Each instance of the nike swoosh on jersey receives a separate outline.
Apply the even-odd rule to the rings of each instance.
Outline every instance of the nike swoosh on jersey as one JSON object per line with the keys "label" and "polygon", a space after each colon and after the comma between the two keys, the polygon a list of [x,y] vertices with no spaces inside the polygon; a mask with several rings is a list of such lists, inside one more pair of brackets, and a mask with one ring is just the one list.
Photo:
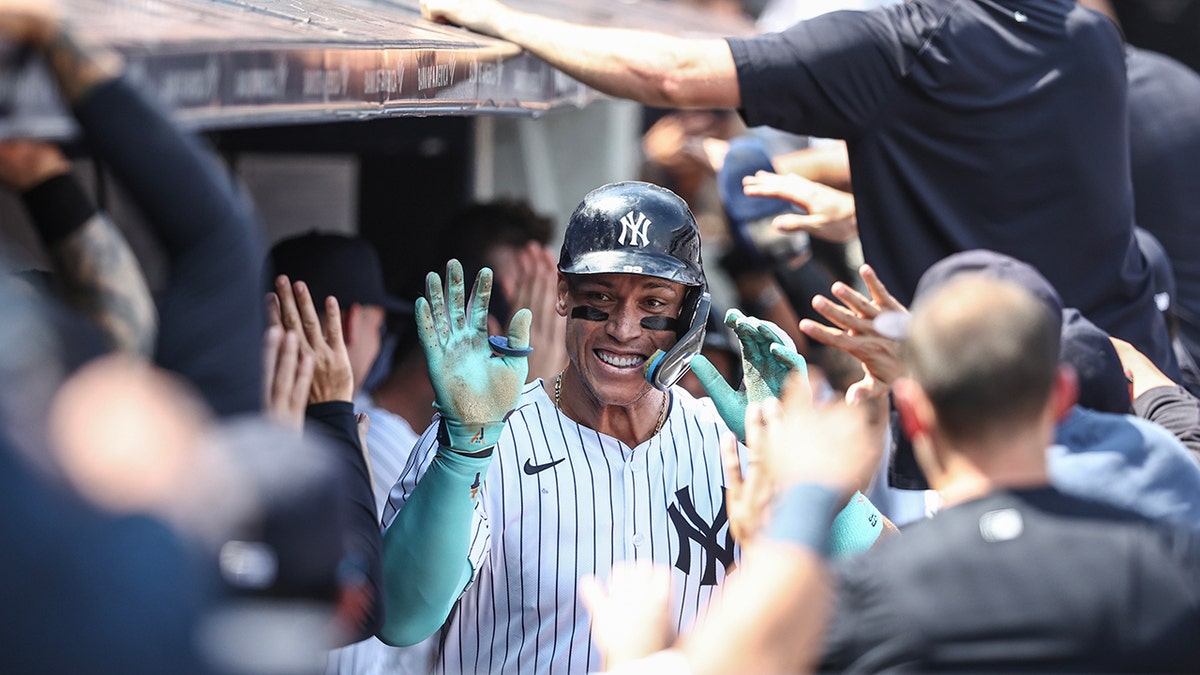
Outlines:
{"label": "nike swoosh on jersey", "polygon": [[547,463],[534,465],[530,459],[527,459],[523,467],[524,473],[528,475],[534,475],[540,472],[553,467],[558,464],[564,461],[565,457]]}

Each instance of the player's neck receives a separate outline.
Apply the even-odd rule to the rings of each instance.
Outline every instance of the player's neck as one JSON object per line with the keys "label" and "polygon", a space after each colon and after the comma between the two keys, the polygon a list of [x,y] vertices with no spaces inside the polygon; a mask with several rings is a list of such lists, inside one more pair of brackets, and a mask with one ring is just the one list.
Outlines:
{"label": "player's neck", "polygon": [[945,453],[941,463],[944,471],[930,484],[941,493],[944,505],[948,506],[977,498],[1002,490],[1035,488],[1049,484],[1045,450],[1046,440],[1041,435],[1013,431],[1013,438],[958,447],[953,451]]}
{"label": "player's neck", "polygon": [[[668,412],[669,394],[651,389],[635,401],[627,404],[614,404],[601,401],[580,384],[576,374],[568,370],[563,374],[557,403],[561,412],[578,424],[619,440],[632,449],[648,440],[660,429],[660,423]],[[551,400],[555,400],[556,377],[544,383]]]}

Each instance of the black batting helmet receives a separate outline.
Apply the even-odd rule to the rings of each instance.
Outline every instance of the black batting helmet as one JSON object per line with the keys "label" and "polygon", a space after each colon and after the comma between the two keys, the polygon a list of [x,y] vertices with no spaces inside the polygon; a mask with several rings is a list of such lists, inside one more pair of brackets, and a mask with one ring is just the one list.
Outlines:
{"label": "black batting helmet", "polygon": [[558,269],[565,274],[633,273],[674,281],[687,286],[702,287],[706,285],[702,264],[699,230],[695,219],[686,203],[670,190],[645,182],[627,181],[605,185],[587,194],[570,218],[560,255]]}
{"label": "black batting helmet", "polygon": [[616,273],[638,274],[676,282],[688,287],[678,318],[670,320],[669,328],[643,318],[643,326],[654,330],[673,329],[676,334],[676,344],[665,352],[657,352],[647,361],[644,371],[647,380],[658,389],[666,390],[676,383],[688,369],[691,357],[698,353],[703,341],[710,303],[702,265],[699,228],[685,201],[669,190],[649,183],[629,181],[607,184],[587,194],[570,219],[560,254],[558,269],[564,274],[578,275]]}

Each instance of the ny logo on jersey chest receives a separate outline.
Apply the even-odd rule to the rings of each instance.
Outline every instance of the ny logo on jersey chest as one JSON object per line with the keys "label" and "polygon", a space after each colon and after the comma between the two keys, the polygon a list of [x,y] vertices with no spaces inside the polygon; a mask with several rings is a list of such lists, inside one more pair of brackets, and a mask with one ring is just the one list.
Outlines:
{"label": "ny logo on jersey chest", "polygon": [[[734,552],[734,544],[727,527],[728,521],[725,496],[721,496],[720,507],[712,523],[708,523],[699,515],[690,493],[690,488],[684,487],[675,493],[677,503],[668,507],[668,514],[679,536],[680,549],[674,566],[686,574],[692,574],[691,549],[691,542],[695,542],[701,547],[704,557],[701,585],[713,585],[717,584],[716,567],[718,562],[727,570],[733,562]],[[724,529],[724,537],[719,536]]]}
{"label": "ny logo on jersey chest", "polygon": [[648,244],[648,228],[652,222],[642,213],[631,211],[620,218],[622,230],[618,240],[618,244],[625,245],[627,236],[629,240],[627,245],[643,247]]}

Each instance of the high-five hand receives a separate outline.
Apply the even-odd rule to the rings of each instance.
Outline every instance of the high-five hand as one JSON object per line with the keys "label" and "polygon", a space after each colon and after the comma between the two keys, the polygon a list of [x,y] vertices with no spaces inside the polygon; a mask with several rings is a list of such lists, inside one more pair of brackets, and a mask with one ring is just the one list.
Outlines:
{"label": "high-five hand", "polygon": [[[443,417],[449,448],[461,452],[477,452],[494,446],[503,430],[505,417],[515,406],[526,377],[528,365],[526,356],[495,353],[488,341],[487,318],[492,285],[492,271],[486,267],[481,270],[476,280],[469,306],[466,301],[462,266],[456,259],[448,262],[445,290],[439,274],[431,272],[426,278],[427,296],[416,300],[417,331],[426,357],[435,394],[435,404]],[[528,348],[532,313],[527,309],[520,309],[511,319],[508,334],[508,346],[512,352]]]}
{"label": "high-five hand", "polygon": [[798,354],[784,332],[771,322],[744,315],[735,308],[726,313],[725,323],[738,335],[743,359],[744,386],[743,390],[733,390],[716,369],[705,357],[698,355],[691,360],[691,368],[713,401],[722,418],[739,439],[745,440],[745,413],[747,404],[761,401],[767,398],[780,396],[785,382],[794,371],[806,376],[807,368],[804,358]]}

